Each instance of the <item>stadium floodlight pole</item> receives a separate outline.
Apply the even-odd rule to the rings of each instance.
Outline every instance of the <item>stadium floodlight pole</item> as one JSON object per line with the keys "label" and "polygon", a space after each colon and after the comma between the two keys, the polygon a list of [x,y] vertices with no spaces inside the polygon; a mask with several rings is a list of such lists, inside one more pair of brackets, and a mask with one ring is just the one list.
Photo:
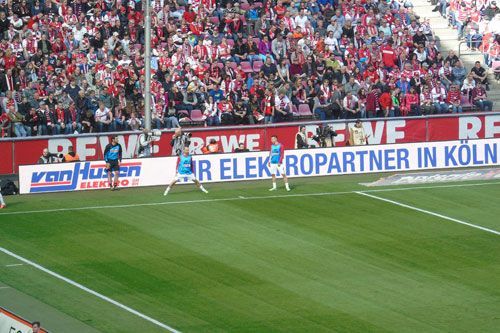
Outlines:
{"label": "stadium floodlight pole", "polygon": [[150,0],[145,0],[145,17],[144,21],[145,33],[145,51],[144,55],[145,73],[145,78],[144,93],[145,99],[144,103],[145,111],[145,128],[151,131],[151,89],[150,91],[151,81],[151,19]]}

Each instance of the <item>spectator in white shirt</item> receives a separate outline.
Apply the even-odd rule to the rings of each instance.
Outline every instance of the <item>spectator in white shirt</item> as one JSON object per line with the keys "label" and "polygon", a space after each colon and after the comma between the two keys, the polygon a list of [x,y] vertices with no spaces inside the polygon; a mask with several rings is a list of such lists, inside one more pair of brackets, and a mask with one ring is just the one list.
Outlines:
{"label": "spectator in white shirt", "polygon": [[434,108],[435,106],[436,113],[447,113],[449,109],[449,107],[447,103],[446,104],[447,94],[445,87],[441,84],[439,85],[434,87],[431,92]]}
{"label": "spectator in white shirt", "polygon": [[109,109],[105,106],[103,102],[99,102],[99,108],[96,110],[95,115],[95,121],[97,126],[98,132],[104,132],[107,130],[113,130],[111,125],[113,122],[113,118],[112,114]]}
{"label": "spectator in white shirt", "polygon": [[82,42],[81,41],[86,33],[87,33],[87,29],[84,27],[82,27],[81,23],[77,23],[75,27],[72,30],[74,35],[74,39],[78,41],[78,42]]}
{"label": "spectator in white shirt", "polygon": [[308,22],[309,21],[307,16],[305,14],[305,10],[303,9],[301,9],[299,15],[295,17],[295,22],[296,26],[300,26],[302,30],[305,30],[306,26],[306,22]]}
{"label": "spectator in white shirt", "polygon": [[339,48],[338,41],[334,36],[334,32],[329,30],[328,35],[324,40],[325,45],[327,49],[331,52],[338,51]]}
{"label": "spectator in white shirt", "polygon": [[353,95],[351,91],[349,91],[343,100],[343,105],[345,112],[345,118],[348,119],[360,118],[358,103],[359,99],[355,96]]}

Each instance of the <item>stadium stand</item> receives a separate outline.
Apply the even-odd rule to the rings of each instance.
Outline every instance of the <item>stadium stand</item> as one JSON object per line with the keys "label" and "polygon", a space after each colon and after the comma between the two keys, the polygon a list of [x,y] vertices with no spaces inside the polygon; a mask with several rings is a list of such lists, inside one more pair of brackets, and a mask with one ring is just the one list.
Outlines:
{"label": "stadium stand", "polygon": [[[186,1],[154,0],[152,4],[152,82],[153,125],[158,128],[181,125],[255,124],[318,117],[322,119],[359,117],[416,116],[423,114],[483,109],[473,98],[484,95],[489,86],[475,88],[475,83],[488,83],[488,69],[480,63],[485,79],[478,75],[472,77],[472,87],[464,86],[470,71],[454,52],[441,52],[443,41],[436,38],[431,22],[416,14],[413,2],[396,0],[384,1],[322,0],[312,1],[225,1],[203,0]],[[140,129],[143,124],[144,50],[143,5],[142,1],[67,0],[15,0],[0,3],[0,50],[1,136],[51,135]],[[478,2],[472,11],[472,1],[453,1],[440,7],[471,48],[484,50],[488,54],[487,65],[498,64],[498,15],[493,3]],[[447,94],[432,94],[433,89],[442,85]],[[353,107],[356,113],[346,112],[345,103]],[[468,23],[464,22],[464,14],[475,19]],[[475,29],[476,23],[491,30]],[[433,8],[429,3],[425,3],[425,11]],[[447,107],[434,107],[439,102]],[[207,113],[207,105],[214,109]],[[427,107],[423,100],[432,102]]]}

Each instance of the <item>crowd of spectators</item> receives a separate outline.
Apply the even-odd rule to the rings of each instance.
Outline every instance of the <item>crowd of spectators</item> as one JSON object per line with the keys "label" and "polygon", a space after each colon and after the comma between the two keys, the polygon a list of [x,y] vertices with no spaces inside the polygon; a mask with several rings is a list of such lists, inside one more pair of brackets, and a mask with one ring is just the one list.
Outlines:
{"label": "crowd of spectators", "polygon": [[[464,104],[475,105],[482,110],[491,110],[492,106],[486,97],[487,81],[485,68],[478,63],[469,73],[454,52],[442,55],[434,40],[430,22],[415,15],[410,0],[270,0],[261,2],[221,0],[152,0],[152,77],[151,82],[153,127],[170,128],[193,122],[206,125],[267,123],[288,121],[298,116],[324,119],[407,116],[462,111]],[[2,135],[23,136],[66,134],[140,129],[144,124],[144,53],[143,1],[134,0],[0,0],[0,79]]]}
{"label": "crowd of spectators", "polygon": [[[439,1],[434,11],[439,11],[444,18],[448,19],[450,26],[457,30],[457,38],[466,42],[468,48],[474,51],[478,50],[482,52],[484,56],[484,62],[487,67],[492,67],[495,60],[500,60],[500,11],[495,0],[437,0]],[[496,66],[500,67],[500,62]]]}

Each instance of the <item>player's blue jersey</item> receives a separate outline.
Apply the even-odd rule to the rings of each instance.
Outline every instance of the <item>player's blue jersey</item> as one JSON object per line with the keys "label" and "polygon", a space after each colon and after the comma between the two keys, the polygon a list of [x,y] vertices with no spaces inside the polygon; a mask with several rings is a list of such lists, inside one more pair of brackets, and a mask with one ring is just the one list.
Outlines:
{"label": "player's blue jersey", "polygon": [[189,175],[193,173],[192,168],[192,157],[191,155],[185,156],[186,155],[181,155],[180,157],[179,155],[178,172],[179,174],[184,175]]}
{"label": "player's blue jersey", "polygon": [[270,163],[273,164],[281,164],[283,156],[283,149],[281,144],[279,143],[278,143],[274,145],[271,145],[270,159]]}
{"label": "player's blue jersey", "polygon": [[122,160],[122,149],[120,144],[113,145],[111,143],[106,146],[104,153],[104,158],[106,162],[118,160]]}

